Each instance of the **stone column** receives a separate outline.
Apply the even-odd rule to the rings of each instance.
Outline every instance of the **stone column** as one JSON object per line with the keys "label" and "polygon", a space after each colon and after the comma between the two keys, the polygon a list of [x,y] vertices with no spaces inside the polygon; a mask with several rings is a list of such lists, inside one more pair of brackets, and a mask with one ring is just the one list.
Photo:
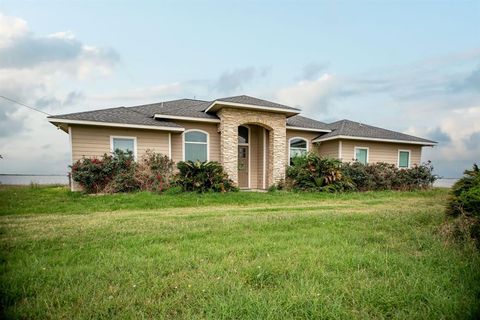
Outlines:
{"label": "stone column", "polygon": [[270,144],[269,142],[270,147],[269,154],[270,154],[269,161],[269,181],[272,181],[272,183],[278,183],[280,180],[285,179],[285,155],[287,151],[286,146],[286,129],[285,125],[282,126],[278,124],[279,126],[274,129],[270,132]]}
{"label": "stone column", "polygon": [[221,109],[218,114],[221,120],[220,129],[220,145],[221,161],[225,171],[233,182],[238,185],[238,126],[235,120],[229,116],[229,114],[222,111]]}

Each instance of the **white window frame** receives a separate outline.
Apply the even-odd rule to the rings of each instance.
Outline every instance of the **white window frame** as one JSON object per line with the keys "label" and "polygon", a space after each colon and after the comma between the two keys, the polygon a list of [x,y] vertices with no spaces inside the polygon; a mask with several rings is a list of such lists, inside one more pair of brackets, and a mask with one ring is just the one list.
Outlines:
{"label": "white window frame", "polygon": [[297,137],[291,137],[288,141],[288,165],[290,165],[291,155],[291,141],[295,139],[299,139],[305,141],[306,143],[306,151],[308,154],[309,150],[309,143],[308,139],[307,139],[303,137],[295,136]]}
{"label": "white window frame", "polygon": [[354,152],[353,157],[354,155],[354,161],[358,161],[357,157],[356,159],[356,154],[358,149],[366,149],[367,151],[366,164],[370,163],[369,162],[369,147],[357,146],[354,147]]}
{"label": "white window frame", "polygon": [[[411,168],[411,150],[407,149],[398,149],[397,166],[398,168],[403,169],[407,169]],[[408,166],[406,167],[400,167],[400,152],[408,152],[409,156],[408,157]]]}
{"label": "white window frame", "polygon": [[110,151],[113,155],[114,149],[113,140],[116,139],[130,139],[134,141],[134,147],[133,154],[135,162],[137,159],[137,137],[135,136],[120,136],[114,135],[116,136],[110,136]]}
{"label": "white window frame", "polygon": [[189,142],[187,143],[196,144],[202,144],[202,145],[206,144],[207,148],[207,160],[205,161],[210,161],[210,142],[209,133],[206,131],[199,129],[191,129],[184,131],[182,134],[182,151],[183,155],[182,158],[184,162],[185,160],[185,145],[186,143],[185,138],[185,134],[191,132],[200,132],[204,134],[206,134],[207,140],[206,138],[206,143],[204,142]]}

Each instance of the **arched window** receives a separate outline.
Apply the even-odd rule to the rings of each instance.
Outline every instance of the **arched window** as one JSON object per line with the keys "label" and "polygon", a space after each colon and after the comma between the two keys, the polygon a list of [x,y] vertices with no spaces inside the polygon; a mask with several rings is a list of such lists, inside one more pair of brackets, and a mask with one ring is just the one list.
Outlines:
{"label": "arched window", "polygon": [[208,155],[208,133],[201,130],[189,130],[184,132],[184,161],[208,161],[209,156]]}
{"label": "arched window", "polygon": [[294,137],[289,140],[289,162],[291,166],[293,163],[293,158],[299,156],[306,154],[308,151],[308,143],[306,139],[299,137]]}

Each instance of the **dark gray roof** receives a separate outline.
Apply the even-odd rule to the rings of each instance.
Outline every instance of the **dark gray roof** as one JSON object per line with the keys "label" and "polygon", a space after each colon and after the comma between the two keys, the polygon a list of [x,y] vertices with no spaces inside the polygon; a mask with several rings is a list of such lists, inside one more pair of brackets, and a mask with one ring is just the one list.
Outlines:
{"label": "dark gray roof", "polygon": [[252,105],[265,107],[270,108],[275,108],[282,109],[299,112],[300,111],[299,109],[280,104],[273,102],[252,97],[245,95],[241,95],[239,96],[227,97],[225,98],[217,99],[214,101],[223,102],[228,102],[235,103]]}
{"label": "dark gray roof", "polygon": [[140,112],[124,107],[118,107],[114,108],[105,109],[83,112],[52,116],[47,117],[50,118],[72,120],[80,120],[87,121],[104,122],[126,124],[145,125],[162,127],[183,128],[175,123],[168,121],[161,121],[153,119],[152,117]]}
{"label": "dark gray roof", "polygon": [[331,130],[329,126],[326,123],[312,119],[298,115],[296,115],[287,119],[287,128],[290,127],[297,127],[313,129],[324,130]]}
{"label": "dark gray roof", "polygon": [[436,142],[398,132],[385,129],[364,124],[344,119],[330,124],[327,126],[333,131],[315,138],[322,140],[338,136],[361,137],[366,138],[381,139],[405,141],[420,143],[424,143],[427,145],[431,145],[436,144]]}
{"label": "dark gray roof", "polygon": [[153,116],[156,114],[161,114],[169,116],[175,116],[190,117],[208,119],[219,119],[215,114],[210,114],[203,112],[211,103],[211,102],[199,100],[187,99],[181,99],[179,100],[168,101],[164,102],[130,107],[128,109],[143,113],[144,114],[149,116]]}

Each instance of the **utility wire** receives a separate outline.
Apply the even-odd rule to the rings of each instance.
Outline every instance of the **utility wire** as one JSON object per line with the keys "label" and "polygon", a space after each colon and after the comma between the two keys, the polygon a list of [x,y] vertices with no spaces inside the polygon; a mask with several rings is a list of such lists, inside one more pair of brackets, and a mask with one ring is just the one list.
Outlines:
{"label": "utility wire", "polygon": [[2,98],[9,101],[25,107],[30,109],[44,114],[48,116],[52,115],[43,111],[27,105],[10,98],[6,97],[2,95],[0,95],[0,98]]}

